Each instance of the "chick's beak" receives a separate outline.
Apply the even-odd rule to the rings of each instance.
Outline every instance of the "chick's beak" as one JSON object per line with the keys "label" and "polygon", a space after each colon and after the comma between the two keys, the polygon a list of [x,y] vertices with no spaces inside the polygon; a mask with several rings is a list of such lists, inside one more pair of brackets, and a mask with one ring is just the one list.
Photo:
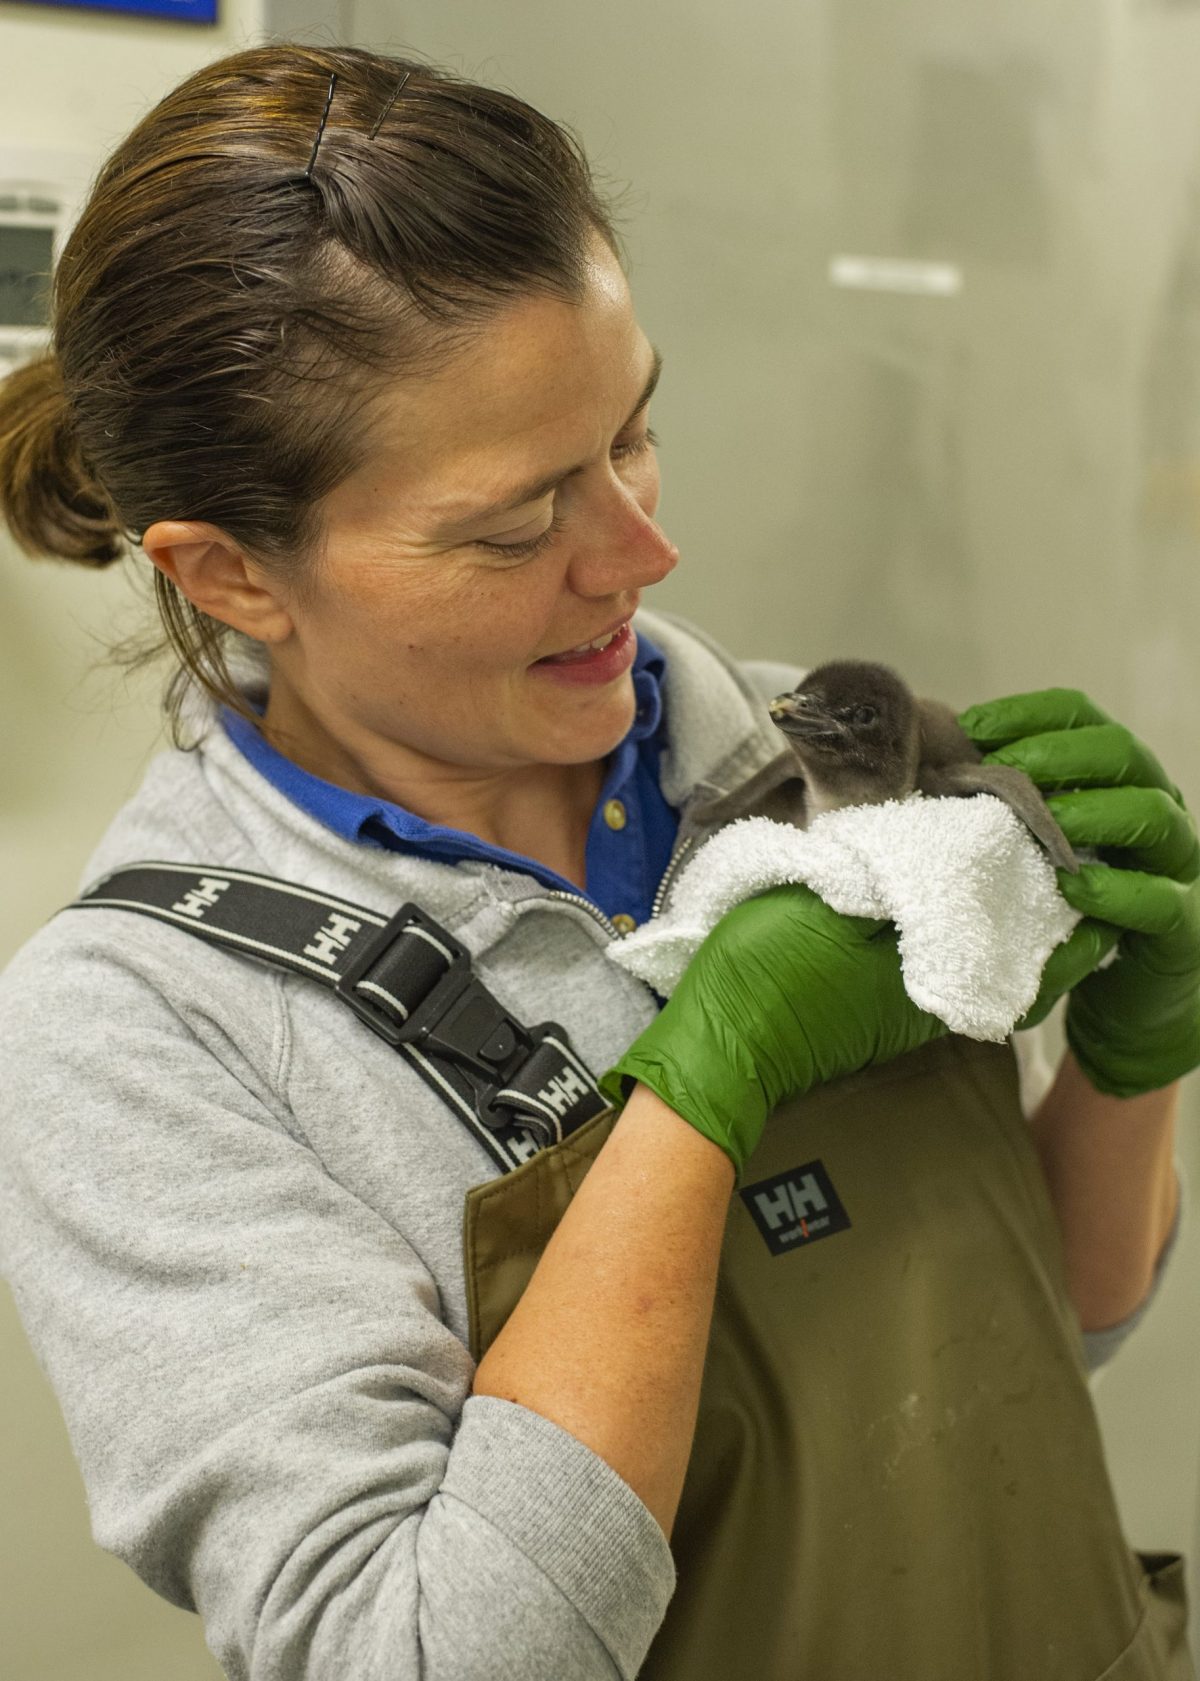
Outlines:
{"label": "chick's beak", "polygon": [[841,726],[831,717],[814,697],[803,693],[787,693],[777,697],[769,703],[770,717],[785,734],[801,737],[814,737],[842,734]]}

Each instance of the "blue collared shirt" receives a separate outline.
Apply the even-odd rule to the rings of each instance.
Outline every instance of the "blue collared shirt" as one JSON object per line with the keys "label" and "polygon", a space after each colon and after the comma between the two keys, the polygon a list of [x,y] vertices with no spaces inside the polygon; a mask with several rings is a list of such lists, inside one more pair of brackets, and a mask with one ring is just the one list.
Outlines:
{"label": "blue collared shirt", "polygon": [[[662,687],[666,658],[640,630],[632,677],[636,706],[634,724],[608,758],[603,785],[590,823],[586,846],[586,897],[625,930],[648,919],[654,896],[668,862],[678,829],[678,813],[664,800],[659,781],[659,758],[665,742]],[[269,782],[304,811],[346,839],[449,862],[474,858],[526,872],[547,887],[579,894],[579,887],[533,859],[486,843],[468,832],[430,823],[387,799],[351,792],[303,770],[272,747],[252,724],[226,708],[221,719],[231,741]]]}

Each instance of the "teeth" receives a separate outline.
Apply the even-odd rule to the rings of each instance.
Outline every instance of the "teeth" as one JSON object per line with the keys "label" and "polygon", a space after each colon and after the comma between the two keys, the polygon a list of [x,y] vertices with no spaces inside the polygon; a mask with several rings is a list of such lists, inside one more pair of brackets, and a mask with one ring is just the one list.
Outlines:
{"label": "teeth", "polygon": [[600,636],[588,642],[579,644],[556,655],[545,657],[562,660],[575,656],[581,656],[587,653],[602,650],[611,644],[613,640],[627,628],[628,620],[614,631]]}

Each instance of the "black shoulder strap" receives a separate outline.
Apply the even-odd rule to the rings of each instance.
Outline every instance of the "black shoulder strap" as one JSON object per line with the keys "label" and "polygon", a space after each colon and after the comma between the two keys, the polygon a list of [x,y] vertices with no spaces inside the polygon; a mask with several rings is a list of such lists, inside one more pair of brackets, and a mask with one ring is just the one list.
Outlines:
{"label": "black shoulder strap", "polygon": [[185,928],[202,939],[267,964],[307,976],[328,986],[370,1029],[397,1050],[478,1139],[503,1171],[518,1167],[542,1147],[560,1141],[609,1106],[588,1068],[574,1051],[564,1030],[552,1020],[528,1029],[499,1004],[472,972],[469,952],[414,903],[406,903],[391,917],[277,878],[213,866],[146,861],[121,868],[93,884],[67,908],[124,908]]}

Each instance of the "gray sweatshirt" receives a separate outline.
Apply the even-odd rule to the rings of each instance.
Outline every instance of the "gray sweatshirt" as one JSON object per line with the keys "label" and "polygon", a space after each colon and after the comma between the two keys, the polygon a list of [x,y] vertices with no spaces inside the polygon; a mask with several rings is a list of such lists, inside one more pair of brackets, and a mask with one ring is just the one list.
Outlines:
{"label": "gray sweatshirt", "polygon": [[[0,1039],[6,1051],[0,1110],[0,1262],[37,1357],[57,1393],[85,1483],[94,1537],[169,1601],[200,1613],[212,1653],[235,1681],[588,1681],[636,1675],[675,1586],[671,1549],[647,1507],[601,1458],[553,1423],[517,1404],[471,1394],[461,1228],[465,1193],[498,1172],[482,1148],[404,1062],[323,989],[128,912],[92,908],[58,915],[23,948],[0,979]],[[558,1019],[598,1075],[655,1015],[653,994],[604,956],[613,933],[596,910],[495,864],[435,862],[341,839],[272,788],[214,725],[199,752],[161,754],[88,863],[82,884],[130,860],[195,861],[277,875],[385,912],[414,898],[471,950],[484,983],[523,1020]],[[727,786],[778,751],[762,699],[794,684],[800,673],[780,666],[742,666],[682,621],[646,612],[638,620],[667,656],[664,796],[678,806],[702,778]],[[1046,1083],[1025,1058],[1027,1108]],[[1095,1358],[1115,1347],[1125,1327],[1094,1344]]]}

